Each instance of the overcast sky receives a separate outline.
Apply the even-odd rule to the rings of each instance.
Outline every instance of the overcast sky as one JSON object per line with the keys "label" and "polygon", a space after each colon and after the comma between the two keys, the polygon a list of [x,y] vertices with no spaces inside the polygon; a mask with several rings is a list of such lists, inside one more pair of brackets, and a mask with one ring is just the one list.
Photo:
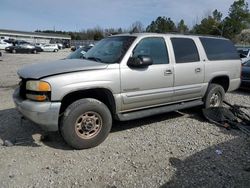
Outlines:
{"label": "overcast sky", "polygon": [[[1,0],[0,5],[0,29],[9,29],[29,31],[33,31],[37,29],[43,30],[48,29],[52,30],[55,28],[56,30],[77,31],[98,26],[102,28],[128,28],[134,21],[141,21],[145,28],[148,25],[159,16],[164,16],[169,17],[176,23],[183,18],[188,25],[191,26],[210,12],[211,13],[215,8],[222,12],[224,17],[227,16],[228,10],[234,0],[70,0]],[[247,0],[248,4],[250,0]]]}

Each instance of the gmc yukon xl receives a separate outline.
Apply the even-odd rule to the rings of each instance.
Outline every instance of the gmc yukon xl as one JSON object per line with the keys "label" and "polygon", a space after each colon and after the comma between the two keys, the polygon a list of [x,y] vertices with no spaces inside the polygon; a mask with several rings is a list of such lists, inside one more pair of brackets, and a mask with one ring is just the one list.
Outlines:
{"label": "gmc yukon xl", "polygon": [[111,129],[113,119],[125,121],[196,106],[203,106],[204,108],[220,106],[226,92],[235,90],[240,86],[241,62],[234,46],[230,40],[223,38],[204,36],[197,36],[166,34],[140,33],[142,34],[128,34],[116,35],[103,39],[87,52],[82,59],[67,59],[41,64],[31,65],[17,71],[21,79],[20,87],[15,90],[13,98],[17,108],[23,116],[36,123],[48,131],[55,131],[59,130],[66,142],[71,146],[77,149],[95,147],[105,140]]}

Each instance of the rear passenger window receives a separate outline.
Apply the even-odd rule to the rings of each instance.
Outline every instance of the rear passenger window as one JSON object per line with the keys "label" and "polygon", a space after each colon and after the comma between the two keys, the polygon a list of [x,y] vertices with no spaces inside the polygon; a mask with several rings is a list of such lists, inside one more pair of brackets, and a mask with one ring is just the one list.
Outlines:
{"label": "rear passenger window", "polygon": [[199,54],[196,46],[193,40],[188,38],[171,38],[172,43],[174,51],[176,63],[184,63],[195,62],[200,61]]}
{"label": "rear passenger window", "polygon": [[167,50],[165,43],[165,41],[163,38],[155,37],[148,37],[150,38],[145,38],[141,40],[135,48],[133,52],[133,57],[136,57],[140,55],[144,55],[149,56],[152,58],[153,62],[153,64],[165,64],[169,63],[169,60]]}
{"label": "rear passenger window", "polygon": [[239,59],[239,56],[236,50],[236,49],[231,41],[226,39],[220,39],[210,38],[200,37],[200,40],[203,46],[209,60],[226,60],[235,59]]}

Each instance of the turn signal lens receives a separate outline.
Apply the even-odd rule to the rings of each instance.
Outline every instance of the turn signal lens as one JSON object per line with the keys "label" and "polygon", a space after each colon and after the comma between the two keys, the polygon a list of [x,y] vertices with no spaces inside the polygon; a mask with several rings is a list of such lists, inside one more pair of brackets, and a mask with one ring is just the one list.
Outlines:
{"label": "turn signal lens", "polygon": [[47,97],[46,95],[38,95],[30,94],[26,94],[26,97],[29,99],[37,101],[44,101],[48,98]]}

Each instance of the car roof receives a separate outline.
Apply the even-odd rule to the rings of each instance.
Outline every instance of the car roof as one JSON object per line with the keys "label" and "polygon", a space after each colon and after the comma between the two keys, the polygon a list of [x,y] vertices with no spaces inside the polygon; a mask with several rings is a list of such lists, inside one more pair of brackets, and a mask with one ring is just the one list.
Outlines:
{"label": "car roof", "polygon": [[195,38],[204,37],[209,38],[222,39],[229,40],[225,38],[220,36],[203,35],[199,35],[187,34],[171,33],[126,33],[124,34],[119,34],[110,36],[110,37],[119,36],[126,36],[143,37],[148,37],[146,36],[150,37],[159,36],[157,37],[161,36],[162,38],[162,36],[179,37],[183,37],[187,36],[185,37]]}

